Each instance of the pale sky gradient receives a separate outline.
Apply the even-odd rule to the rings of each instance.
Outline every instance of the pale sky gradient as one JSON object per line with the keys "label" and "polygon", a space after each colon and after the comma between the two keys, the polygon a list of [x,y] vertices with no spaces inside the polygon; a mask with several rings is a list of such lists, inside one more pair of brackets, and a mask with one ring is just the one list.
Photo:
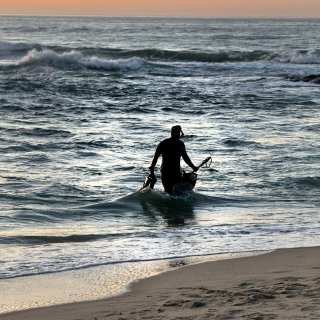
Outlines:
{"label": "pale sky gradient", "polygon": [[0,14],[34,14],[57,15],[96,15],[119,16],[201,16],[224,17],[307,17],[320,18],[320,0],[0,0]]}

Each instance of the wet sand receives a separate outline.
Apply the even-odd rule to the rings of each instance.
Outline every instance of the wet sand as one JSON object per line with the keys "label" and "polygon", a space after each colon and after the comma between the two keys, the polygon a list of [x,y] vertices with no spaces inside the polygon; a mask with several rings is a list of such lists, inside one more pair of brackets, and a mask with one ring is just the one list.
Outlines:
{"label": "wet sand", "polygon": [[119,320],[130,319],[310,319],[320,319],[320,247],[307,248],[283,249],[257,256],[196,264],[183,267],[141,280],[133,284],[130,291],[122,295],[108,299],[68,304],[22,311],[0,315],[0,320],[54,320],[115,319]]}

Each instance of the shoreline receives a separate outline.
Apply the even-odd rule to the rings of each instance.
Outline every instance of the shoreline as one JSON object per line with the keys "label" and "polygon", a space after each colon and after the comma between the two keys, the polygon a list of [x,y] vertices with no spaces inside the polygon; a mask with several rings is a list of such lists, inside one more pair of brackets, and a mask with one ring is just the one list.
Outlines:
{"label": "shoreline", "polygon": [[38,320],[57,319],[61,320],[84,319],[175,319],[179,317],[183,319],[237,319],[243,316],[259,319],[320,319],[320,247],[307,247],[303,248],[280,249],[264,254],[246,257],[198,263],[181,267],[146,278],[132,283],[129,291],[111,298],[57,305],[53,306],[0,314],[0,320]]}
{"label": "shoreline", "polygon": [[58,305],[106,299],[124,294],[129,291],[132,284],[137,281],[188,265],[198,264],[204,262],[238,258],[255,255],[259,255],[269,251],[265,250],[257,251],[222,253],[207,255],[192,256],[140,261],[132,261],[88,267],[58,272],[22,276],[0,280],[0,315],[13,312]]}

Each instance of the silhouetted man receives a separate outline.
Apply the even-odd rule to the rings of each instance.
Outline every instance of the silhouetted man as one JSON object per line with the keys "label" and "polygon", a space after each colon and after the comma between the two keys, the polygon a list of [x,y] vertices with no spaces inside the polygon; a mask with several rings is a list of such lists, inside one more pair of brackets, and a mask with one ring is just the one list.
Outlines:
{"label": "silhouetted man", "polygon": [[183,137],[182,127],[178,125],[171,128],[171,137],[160,142],[156,150],[150,169],[151,174],[153,175],[155,166],[160,155],[162,155],[161,176],[162,183],[166,192],[170,194],[174,193],[174,185],[182,181],[182,177],[180,163],[181,156],[187,165],[188,164],[195,172],[199,169],[192,162],[187,154],[184,143],[180,139],[181,134]]}

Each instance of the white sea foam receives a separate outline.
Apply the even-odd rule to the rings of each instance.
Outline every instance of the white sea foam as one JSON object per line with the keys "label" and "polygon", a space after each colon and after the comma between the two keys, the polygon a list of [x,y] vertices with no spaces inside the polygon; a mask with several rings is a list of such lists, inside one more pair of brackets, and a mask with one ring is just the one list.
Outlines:
{"label": "white sea foam", "polygon": [[82,64],[90,68],[98,69],[111,70],[120,70],[124,71],[137,70],[141,68],[143,64],[144,60],[142,58],[134,57],[127,59],[111,60],[107,60],[101,59],[94,57],[90,58],[88,58],[82,59]]}
{"label": "white sea foam", "polygon": [[271,53],[268,57],[268,59],[278,61],[283,63],[302,64],[319,64],[320,62],[320,52],[318,51],[303,51],[299,50],[289,51],[283,50],[285,51],[275,52]]}
{"label": "white sea foam", "polygon": [[16,64],[21,65],[45,64],[55,66],[60,66],[58,65],[77,63],[81,60],[82,56],[80,53],[73,51],[67,52],[60,54],[50,50],[36,51],[38,50],[33,49]]}
{"label": "white sea foam", "polygon": [[72,67],[77,68],[77,67],[81,68],[85,67],[87,68],[108,70],[123,71],[138,70],[143,64],[143,59],[134,57],[127,59],[109,60],[103,59],[96,57],[86,57],[81,53],[74,50],[66,52],[58,53],[54,51],[46,49],[40,51],[33,49],[25,56],[17,62],[17,66],[42,65],[58,68]]}
{"label": "white sea foam", "polygon": [[312,52],[303,53],[299,51],[293,51],[290,58],[290,63],[305,64],[319,64],[320,62],[320,56],[319,52],[311,51]]}

